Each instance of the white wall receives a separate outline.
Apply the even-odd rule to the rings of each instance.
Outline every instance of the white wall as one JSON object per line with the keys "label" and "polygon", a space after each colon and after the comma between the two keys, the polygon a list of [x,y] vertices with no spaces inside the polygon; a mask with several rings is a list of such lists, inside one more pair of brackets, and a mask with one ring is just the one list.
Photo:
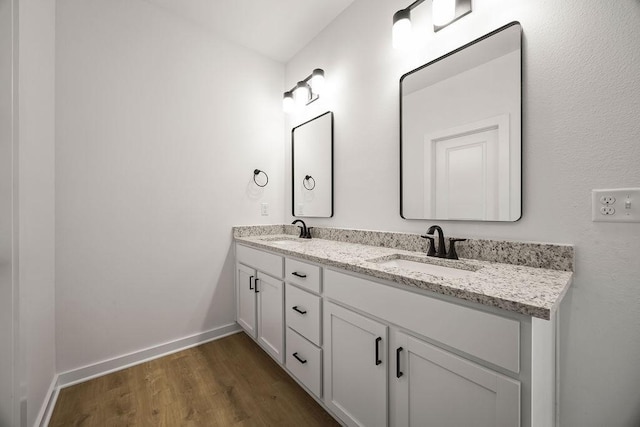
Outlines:
{"label": "white wall", "polygon": [[[58,368],[61,372],[208,330],[234,322],[233,262],[231,248],[231,226],[236,224],[281,223],[284,216],[283,181],[283,115],[281,107],[284,66],[228,42],[148,2],[137,0],[58,0],[57,7],[56,68],[56,283]],[[252,179],[255,167],[269,173],[269,185],[259,192]],[[260,216],[261,202],[269,203],[270,217]]]}
{"label": "white wall", "polygon": [[[440,222],[448,235],[574,244],[576,248],[576,278],[561,308],[560,417],[561,426],[636,426],[640,424],[640,283],[637,259],[640,248],[640,224],[591,223],[590,189],[640,185],[640,82],[638,78],[640,35],[640,2],[633,0],[615,2],[577,1],[474,0],[473,13],[436,34],[415,22],[421,38],[415,49],[402,53],[391,48],[391,22],[393,13],[410,3],[402,0],[357,0],[286,66],[286,87],[290,87],[317,67],[324,68],[330,92],[321,105],[311,105],[305,112],[287,120],[289,128],[329,108],[335,112],[335,217],[330,219],[314,219],[311,224],[415,232],[423,232],[433,222],[402,220],[399,215],[399,191],[398,92],[400,75],[511,21],[519,20],[523,27],[524,112],[523,117],[523,218],[515,223]],[[416,16],[429,11],[427,1],[416,10]]]}
{"label": "white wall", "polygon": [[20,333],[23,347],[23,373],[26,386],[23,406],[26,402],[26,425],[33,425],[47,401],[50,388],[56,372],[55,357],[55,217],[54,175],[55,155],[55,114],[54,110],[55,64],[55,2],[36,0],[20,0],[19,5],[19,212]]}

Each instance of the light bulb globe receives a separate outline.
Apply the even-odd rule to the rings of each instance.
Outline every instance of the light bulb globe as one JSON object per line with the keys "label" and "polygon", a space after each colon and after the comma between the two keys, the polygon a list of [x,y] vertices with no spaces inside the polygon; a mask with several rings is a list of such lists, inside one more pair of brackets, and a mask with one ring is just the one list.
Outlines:
{"label": "light bulb globe", "polygon": [[395,13],[393,17],[392,38],[392,43],[394,48],[399,49],[405,48],[410,44],[412,28],[410,17],[410,10],[408,9],[403,9]]}
{"label": "light bulb globe", "polygon": [[283,108],[284,112],[289,113],[293,112],[295,108],[295,102],[293,98],[293,95],[291,91],[289,91],[284,93],[283,100]]}
{"label": "light bulb globe", "polygon": [[299,106],[305,106],[309,101],[310,97],[310,93],[309,86],[304,82],[300,81],[296,86],[293,93],[295,104]]}
{"label": "light bulb globe", "polygon": [[321,69],[313,69],[312,76],[309,82],[312,92],[319,95],[323,92],[325,84],[325,80],[324,71]]}

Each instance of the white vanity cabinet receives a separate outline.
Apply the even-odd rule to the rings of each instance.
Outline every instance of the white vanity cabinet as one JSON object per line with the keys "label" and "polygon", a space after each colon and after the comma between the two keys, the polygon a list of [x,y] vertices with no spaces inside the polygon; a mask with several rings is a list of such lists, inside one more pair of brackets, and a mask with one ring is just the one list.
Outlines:
{"label": "white vanity cabinet", "polygon": [[545,320],[406,288],[389,282],[313,264],[238,244],[236,248],[237,264],[237,322],[323,405],[347,426],[375,427],[380,426],[415,427],[432,426],[551,427],[556,425],[555,401],[556,385],[556,319]]}
{"label": "white vanity cabinet", "polygon": [[243,246],[237,244],[236,249],[237,270],[236,275],[236,298],[237,310],[236,319],[239,325],[265,349],[275,359],[280,363],[284,363],[284,316],[283,312],[284,286],[282,279],[283,273],[283,257]]}

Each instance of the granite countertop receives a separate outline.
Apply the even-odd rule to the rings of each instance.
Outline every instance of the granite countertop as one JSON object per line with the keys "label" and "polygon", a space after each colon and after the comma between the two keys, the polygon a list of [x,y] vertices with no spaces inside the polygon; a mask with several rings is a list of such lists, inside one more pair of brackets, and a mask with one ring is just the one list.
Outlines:
{"label": "granite countertop", "polygon": [[[550,319],[572,281],[572,271],[525,266],[471,259],[450,260],[431,257],[426,257],[425,253],[400,249],[316,238],[310,239],[300,239],[290,234],[243,235],[239,232],[235,237],[236,242],[288,256],[321,264],[394,282],[404,286],[417,288],[543,319]],[[448,267],[473,271],[463,277],[447,277],[434,275],[394,266],[382,265],[381,261],[402,258]]]}

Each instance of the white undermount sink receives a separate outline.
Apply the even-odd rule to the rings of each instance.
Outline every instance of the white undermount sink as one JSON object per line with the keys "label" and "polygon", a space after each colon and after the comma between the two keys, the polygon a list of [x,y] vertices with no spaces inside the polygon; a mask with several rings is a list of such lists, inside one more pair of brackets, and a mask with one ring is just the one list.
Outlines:
{"label": "white undermount sink", "polygon": [[277,245],[281,244],[283,245],[295,243],[299,243],[307,241],[307,240],[299,238],[293,236],[289,237],[285,236],[273,236],[269,237],[261,238],[262,241]]}
{"label": "white undermount sink", "polygon": [[434,264],[422,261],[399,257],[391,259],[370,260],[382,266],[396,268],[403,270],[413,271],[441,277],[452,278],[463,278],[474,274],[476,270],[470,266],[466,267],[474,269],[457,268]]}

